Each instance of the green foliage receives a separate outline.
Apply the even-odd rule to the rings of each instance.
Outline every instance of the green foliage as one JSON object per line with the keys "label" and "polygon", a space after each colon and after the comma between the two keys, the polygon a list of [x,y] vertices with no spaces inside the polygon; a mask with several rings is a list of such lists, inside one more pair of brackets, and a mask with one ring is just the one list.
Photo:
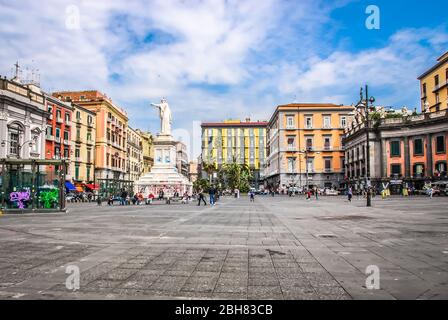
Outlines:
{"label": "green foliage", "polygon": [[195,192],[198,192],[201,188],[204,192],[207,191],[209,189],[210,185],[208,180],[206,179],[197,179],[193,184],[193,188]]}
{"label": "green foliage", "polygon": [[250,191],[250,180],[252,177],[252,173],[250,167],[246,164],[240,164],[236,162],[236,158],[234,158],[232,163],[224,164],[222,169],[228,185],[232,190],[238,188],[242,193]]}

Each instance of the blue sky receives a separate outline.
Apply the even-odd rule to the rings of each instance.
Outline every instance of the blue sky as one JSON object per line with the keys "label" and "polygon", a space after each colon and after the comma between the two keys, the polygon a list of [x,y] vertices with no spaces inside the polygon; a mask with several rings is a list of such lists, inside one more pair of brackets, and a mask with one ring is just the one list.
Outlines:
{"label": "blue sky", "polygon": [[[56,0],[38,1],[26,0],[12,1],[0,0],[0,74],[9,76],[16,59],[23,65],[38,68],[43,88],[48,91],[94,89],[104,92],[127,111],[132,126],[157,133],[158,127],[157,113],[148,106],[166,96],[173,111],[175,133],[187,143],[193,157],[198,155],[200,132],[197,127],[201,121],[218,121],[227,118],[268,119],[276,105],[293,102],[329,102],[349,105],[357,101],[360,86],[367,83],[378,104],[399,107],[405,105],[412,109],[419,104],[418,75],[434,63],[436,58],[448,49],[448,21],[446,17],[446,4],[441,0],[423,1],[362,1],[338,0],[334,1],[216,0],[204,1],[120,0],[72,1]],[[367,5],[376,5],[380,10],[380,30],[368,30],[365,26]]]}

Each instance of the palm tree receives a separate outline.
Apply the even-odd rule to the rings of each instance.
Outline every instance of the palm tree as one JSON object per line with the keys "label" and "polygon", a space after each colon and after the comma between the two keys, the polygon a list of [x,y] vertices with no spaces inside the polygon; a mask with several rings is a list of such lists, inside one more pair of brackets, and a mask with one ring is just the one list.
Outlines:
{"label": "palm tree", "polygon": [[251,168],[245,163],[241,164],[237,163],[236,159],[234,156],[232,163],[223,164],[223,168],[230,187],[233,189],[237,188],[244,192],[249,190],[249,182],[252,176]]}
{"label": "palm tree", "polygon": [[203,162],[202,165],[203,170],[209,175],[209,182],[211,186],[212,180],[212,174],[217,171],[216,164],[213,162]]}

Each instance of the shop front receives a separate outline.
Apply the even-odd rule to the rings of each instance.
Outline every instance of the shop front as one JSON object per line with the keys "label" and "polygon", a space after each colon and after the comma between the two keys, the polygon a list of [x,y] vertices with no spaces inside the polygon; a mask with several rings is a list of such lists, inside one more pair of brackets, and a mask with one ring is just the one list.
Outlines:
{"label": "shop front", "polygon": [[0,159],[0,166],[1,173],[0,180],[0,190],[1,212],[12,213],[47,212],[66,212],[64,183],[67,170],[67,163],[63,160],[48,160]]}

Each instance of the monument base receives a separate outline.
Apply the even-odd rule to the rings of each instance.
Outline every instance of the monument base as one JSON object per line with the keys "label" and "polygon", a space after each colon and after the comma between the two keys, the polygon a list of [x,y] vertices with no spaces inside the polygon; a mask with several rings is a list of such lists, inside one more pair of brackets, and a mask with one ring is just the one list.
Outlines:
{"label": "monument base", "polygon": [[154,140],[154,166],[152,167],[150,172],[145,174],[135,183],[136,191],[142,193],[144,197],[148,198],[151,194],[157,198],[161,189],[164,193],[164,197],[167,198],[173,197],[176,192],[181,196],[186,192],[191,195],[192,191],[192,184],[188,179],[188,178],[179,173],[175,165],[176,163],[176,154],[175,141],[171,135],[163,134],[158,134]]}

